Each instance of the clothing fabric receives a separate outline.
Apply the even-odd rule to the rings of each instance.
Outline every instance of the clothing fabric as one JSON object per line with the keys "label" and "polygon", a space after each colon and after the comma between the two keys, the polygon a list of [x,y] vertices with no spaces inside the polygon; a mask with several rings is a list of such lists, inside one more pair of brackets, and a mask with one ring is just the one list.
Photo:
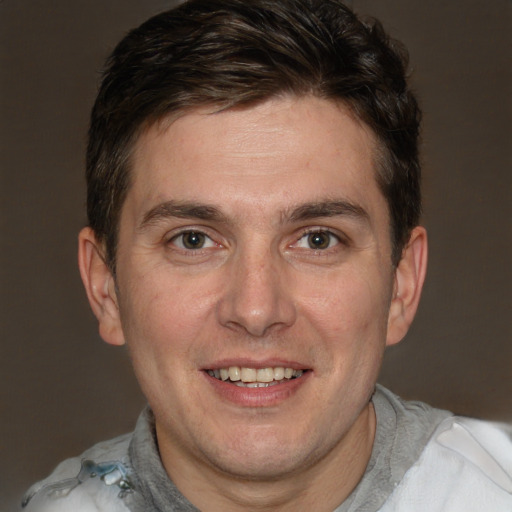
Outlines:
{"label": "clothing fabric", "polygon": [[[364,476],[351,494],[334,512],[479,512],[490,510],[494,512],[512,512],[512,430],[510,426],[458,417],[419,402],[406,402],[379,385],[372,399],[376,414],[377,423],[374,447]],[[24,497],[23,512],[198,512],[196,508],[183,496],[168,477],[160,460],[151,409],[147,408],[140,416],[134,432],[94,446],[80,456],[61,463],[49,477],[31,488]]]}

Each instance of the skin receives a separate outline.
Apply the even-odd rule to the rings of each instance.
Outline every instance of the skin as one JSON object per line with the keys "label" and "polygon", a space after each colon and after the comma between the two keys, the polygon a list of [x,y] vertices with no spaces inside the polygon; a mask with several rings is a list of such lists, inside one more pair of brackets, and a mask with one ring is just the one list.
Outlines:
{"label": "skin", "polygon": [[[80,233],[79,258],[82,277],[103,338],[113,345],[127,344],[138,380],[154,412],[159,449],[165,469],[183,494],[202,511],[293,510],[333,511],[357,485],[370,458],[375,430],[375,415],[370,400],[386,346],[401,341],[414,317],[426,269],[426,230],[416,227],[396,269],[392,266],[388,207],[375,181],[375,139],[370,129],[354,118],[343,105],[313,97],[273,99],[254,107],[215,113],[200,109],[175,121],[153,125],[138,139],[133,159],[132,184],[121,213],[116,282],[103,262],[104,250],[88,227]],[[281,366],[306,370],[301,378],[271,387],[248,390],[212,378],[206,371],[234,365],[258,368]],[[190,248],[189,241],[199,241],[199,248]]]}

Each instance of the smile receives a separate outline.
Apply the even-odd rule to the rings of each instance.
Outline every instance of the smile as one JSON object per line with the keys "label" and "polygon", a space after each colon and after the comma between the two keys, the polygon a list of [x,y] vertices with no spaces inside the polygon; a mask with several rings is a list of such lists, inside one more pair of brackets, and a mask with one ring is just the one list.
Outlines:
{"label": "smile", "polygon": [[209,375],[219,380],[229,382],[240,387],[257,388],[274,386],[295,379],[302,377],[304,370],[295,370],[291,368],[277,367],[271,367],[258,369],[246,367],[232,366],[231,367],[212,370],[206,370]]}

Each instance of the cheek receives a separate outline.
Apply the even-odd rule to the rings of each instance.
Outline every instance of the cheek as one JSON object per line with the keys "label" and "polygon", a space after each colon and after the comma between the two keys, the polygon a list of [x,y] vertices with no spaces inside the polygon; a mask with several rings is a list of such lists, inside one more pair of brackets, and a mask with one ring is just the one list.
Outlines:
{"label": "cheek", "polygon": [[322,286],[315,287],[310,294],[305,294],[303,302],[305,314],[310,317],[311,321],[331,339],[342,340],[346,343],[363,341],[360,338],[381,337],[384,343],[387,321],[387,317],[389,305],[388,288],[381,276],[374,276],[352,272],[343,274],[333,274],[326,279]]}
{"label": "cheek", "polygon": [[133,279],[126,295],[121,293],[120,308],[124,335],[131,353],[138,359],[146,360],[146,364],[162,365],[162,372],[170,364],[187,361],[187,353],[202,339],[201,332],[211,327],[214,300],[213,294],[204,291],[214,289],[205,282],[196,282],[192,279],[185,282],[173,276],[160,275],[156,276],[145,274]]}

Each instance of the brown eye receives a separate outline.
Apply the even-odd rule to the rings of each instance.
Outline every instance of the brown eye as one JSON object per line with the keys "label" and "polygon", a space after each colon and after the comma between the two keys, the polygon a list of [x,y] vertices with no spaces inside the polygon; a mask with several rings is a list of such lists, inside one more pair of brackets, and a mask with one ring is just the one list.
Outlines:
{"label": "brown eye", "polygon": [[205,235],[201,233],[192,231],[183,234],[182,236],[183,242],[183,246],[188,249],[199,249],[203,247],[205,242]]}
{"label": "brown eye", "polygon": [[309,248],[317,250],[327,249],[330,245],[333,237],[330,233],[326,232],[315,232],[307,234],[307,240]]}
{"label": "brown eye", "polygon": [[182,249],[191,250],[195,250],[202,249],[215,246],[214,242],[205,234],[201,232],[195,231],[187,231],[181,233],[173,238],[171,242],[176,246]]}

